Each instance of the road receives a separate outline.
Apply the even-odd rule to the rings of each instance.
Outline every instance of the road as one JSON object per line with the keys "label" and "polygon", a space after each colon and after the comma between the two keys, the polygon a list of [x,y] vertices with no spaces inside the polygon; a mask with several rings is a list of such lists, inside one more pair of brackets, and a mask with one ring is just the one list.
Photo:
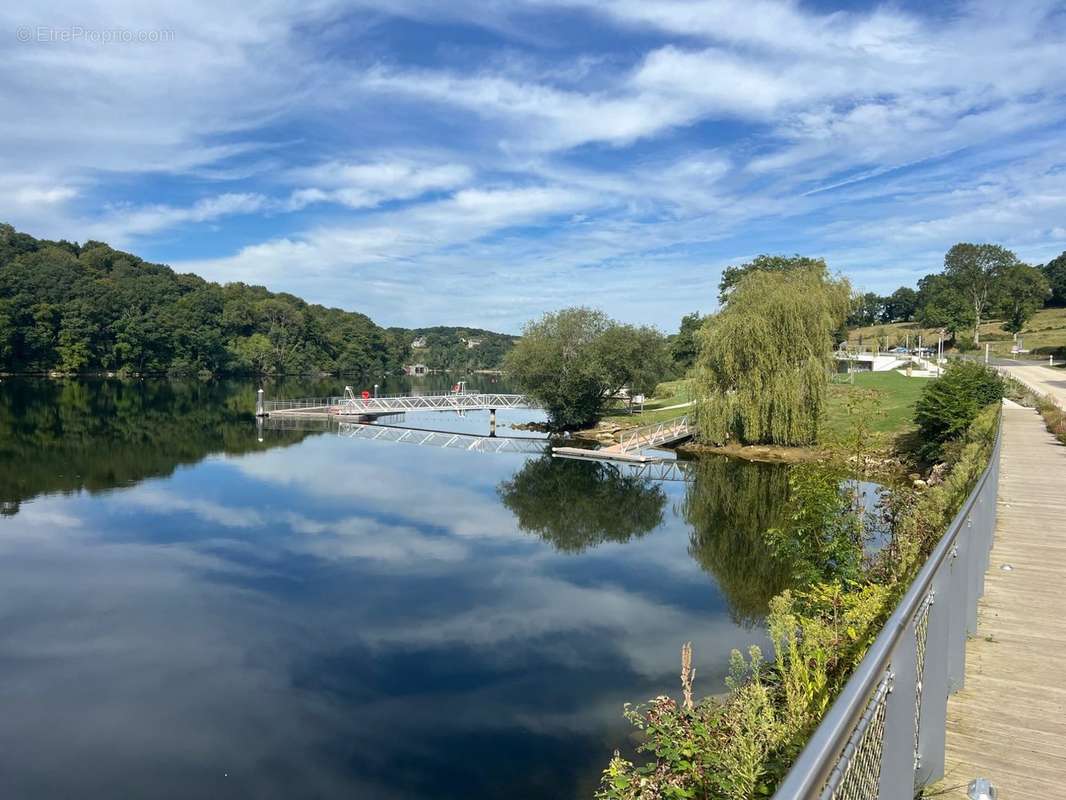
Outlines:
{"label": "road", "polygon": [[1013,361],[1008,363],[1002,363],[1000,369],[1038,393],[1050,396],[1062,407],[1066,409],[1066,370],[1044,366],[1035,365],[1030,362]]}

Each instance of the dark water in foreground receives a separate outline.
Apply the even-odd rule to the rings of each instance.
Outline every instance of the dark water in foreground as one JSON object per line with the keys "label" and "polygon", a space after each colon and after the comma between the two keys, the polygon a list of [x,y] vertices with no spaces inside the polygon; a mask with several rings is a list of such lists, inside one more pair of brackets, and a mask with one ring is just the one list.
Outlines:
{"label": "dark water in foreground", "polygon": [[[784,579],[760,541],[787,493],[787,468],[711,459],[692,470],[693,481],[652,481],[611,465],[347,439],[329,432],[255,431],[253,384],[2,381],[0,391],[0,798],[589,798],[610,753],[630,741],[621,705],[677,690],[679,646],[693,640],[699,691],[720,692],[731,648],[762,640],[755,622]],[[485,432],[486,416],[409,415],[407,425]],[[273,396],[338,393],[342,384],[268,386]],[[500,412],[501,427],[536,415]]]}

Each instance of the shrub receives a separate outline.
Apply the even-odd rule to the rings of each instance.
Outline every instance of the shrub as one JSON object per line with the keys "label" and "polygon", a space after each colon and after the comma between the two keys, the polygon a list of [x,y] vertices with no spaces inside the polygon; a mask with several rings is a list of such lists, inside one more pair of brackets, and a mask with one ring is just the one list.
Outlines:
{"label": "shrub", "polygon": [[1004,383],[996,372],[975,362],[958,361],[951,364],[942,377],[926,386],[915,407],[915,418],[922,443],[919,453],[921,457],[931,460],[940,457],[945,443],[962,435],[984,407],[1001,400],[1004,392]]}

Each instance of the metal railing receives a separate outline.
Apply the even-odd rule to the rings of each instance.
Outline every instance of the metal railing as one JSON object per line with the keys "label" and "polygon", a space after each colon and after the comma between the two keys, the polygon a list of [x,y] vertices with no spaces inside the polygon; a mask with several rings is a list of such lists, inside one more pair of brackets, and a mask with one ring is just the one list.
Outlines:
{"label": "metal railing", "polygon": [[545,452],[550,445],[549,440],[531,437],[510,437],[482,436],[464,433],[347,422],[340,422],[337,435],[347,438],[403,443],[447,449],[459,449],[472,452],[491,453],[518,453],[533,454]]}
{"label": "metal railing", "polygon": [[642,426],[625,431],[619,435],[619,450],[628,453],[679,439],[694,434],[695,431],[688,414],[675,418]]}
{"label": "metal railing", "polygon": [[966,637],[977,632],[977,600],[982,596],[995,524],[1002,427],[1002,418],[988,466],[853,674],[777,790],[774,800],[913,800],[915,790],[943,777],[948,695],[963,687]]}
{"label": "metal railing", "polygon": [[431,410],[436,411],[492,409],[537,408],[537,404],[526,395],[494,393],[452,393],[441,395],[404,395],[369,397],[365,398],[348,396],[286,400],[263,400],[261,406],[264,414],[295,413],[320,413],[344,415],[357,415],[375,413],[391,413],[418,410]]}

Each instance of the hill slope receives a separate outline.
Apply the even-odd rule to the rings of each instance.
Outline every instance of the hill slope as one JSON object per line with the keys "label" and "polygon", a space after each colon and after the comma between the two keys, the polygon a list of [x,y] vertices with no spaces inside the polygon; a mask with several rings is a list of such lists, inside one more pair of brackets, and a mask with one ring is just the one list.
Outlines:
{"label": "hill slope", "polygon": [[[387,374],[397,371],[413,356],[410,345],[421,333],[397,328],[385,330],[363,314],[310,304],[295,296],[241,283],[222,285],[151,263],[98,242],[76,243],[42,240],[15,231],[10,225],[0,225],[0,372],[18,373],[119,371],[144,374],[209,372],[215,374],[285,373]],[[492,346],[469,348],[473,357],[440,366],[495,366],[513,338],[478,330],[477,335]]]}

